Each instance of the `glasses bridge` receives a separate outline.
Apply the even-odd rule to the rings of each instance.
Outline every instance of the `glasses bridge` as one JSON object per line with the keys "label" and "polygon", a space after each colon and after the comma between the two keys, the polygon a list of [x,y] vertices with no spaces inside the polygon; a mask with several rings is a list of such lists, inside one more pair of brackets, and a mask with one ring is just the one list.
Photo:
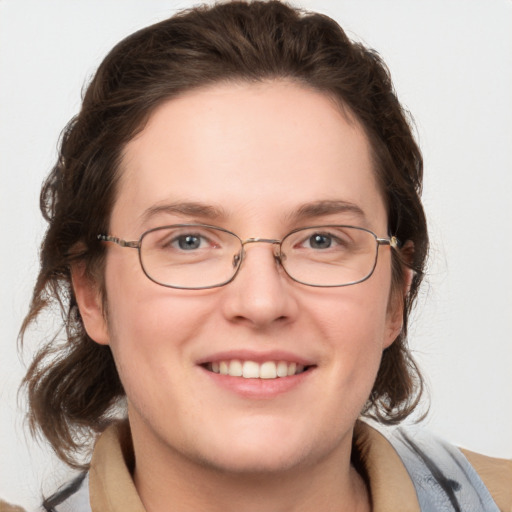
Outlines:
{"label": "glasses bridge", "polygon": [[280,245],[281,244],[281,240],[274,239],[260,238],[249,238],[241,241],[242,246],[245,246],[246,244],[255,243],[267,243],[276,245]]}

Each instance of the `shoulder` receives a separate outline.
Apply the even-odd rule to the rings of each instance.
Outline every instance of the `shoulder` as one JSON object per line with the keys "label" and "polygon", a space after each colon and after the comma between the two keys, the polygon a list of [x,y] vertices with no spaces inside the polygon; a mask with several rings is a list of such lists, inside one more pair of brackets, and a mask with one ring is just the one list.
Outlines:
{"label": "shoulder", "polygon": [[501,511],[512,512],[512,460],[491,457],[463,449],[459,449],[476,471],[489,491]]}
{"label": "shoulder", "polygon": [[[475,510],[475,504],[479,506],[478,510],[498,512],[512,512],[512,461],[489,457],[460,449],[441,439],[418,425],[405,427],[385,427],[381,425],[365,426],[356,433],[356,438],[367,439],[362,448],[371,483],[372,473],[379,475],[379,488],[385,487],[387,495],[400,484],[402,494],[405,479],[409,482],[418,506],[409,510]],[[394,462],[393,467],[388,463],[391,458]],[[410,497],[411,505],[414,500]]]}
{"label": "shoulder", "polygon": [[91,512],[89,496],[89,474],[85,472],[79,475],[74,479],[65,485],[50,497],[44,500],[42,507],[42,511],[51,512]]}
{"label": "shoulder", "polygon": [[0,512],[25,512],[23,508],[8,503],[1,499],[0,500]]}
{"label": "shoulder", "polygon": [[[512,483],[510,472],[511,462],[468,452],[466,457],[461,450],[420,427],[399,428],[395,429],[389,439],[399,454],[413,479],[419,496],[433,494],[432,503],[436,504],[440,501],[452,504],[457,503],[463,511],[477,503],[486,511],[512,511],[512,504],[509,493]],[[437,491],[433,492],[432,481]]]}

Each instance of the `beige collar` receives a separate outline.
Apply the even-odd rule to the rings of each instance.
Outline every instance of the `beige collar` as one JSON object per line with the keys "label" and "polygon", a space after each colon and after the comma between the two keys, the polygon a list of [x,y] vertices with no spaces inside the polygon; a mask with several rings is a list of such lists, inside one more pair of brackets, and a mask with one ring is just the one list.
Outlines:
{"label": "beige collar", "polygon": [[378,431],[366,423],[358,420],[354,432],[354,440],[361,454],[361,462],[367,472],[372,500],[373,512],[420,512],[420,507],[414,486],[404,465],[390,442]]}
{"label": "beige collar", "polygon": [[136,490],[129,467],[133,458],[131,439],[128,422],[112,424],[100,437],[95,446],[89,472],[89,484],[91,508],[93,512],[146,512]]}

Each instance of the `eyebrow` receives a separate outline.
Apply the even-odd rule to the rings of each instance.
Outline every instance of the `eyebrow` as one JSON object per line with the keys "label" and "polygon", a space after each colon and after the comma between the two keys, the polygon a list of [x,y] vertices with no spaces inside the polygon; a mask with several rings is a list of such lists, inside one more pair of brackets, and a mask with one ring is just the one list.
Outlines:
{"label": "eyebrow", "polygon": [[[223,208],[200,202],[178,202],[157,204],[146,209],[141,216],[142,221],[145,222],[161,213],[204,218],[217,221],[226,219],[228,217]],[[286,216],[292,222],[298,222],[303,220],[316,218],[343,213],[350,213],[360,217],[362,221],[366,220],[366,216],[363,210],[355,204],[347,201],[339,200],[320,200],[303,204],[295,211]]]}
{"label": "eyebrow", "polygon": [[290,217],[294,222],[306,219],[319,217],[343,213],[351,213],[361,218],[362,221],[366,220],[366,216],[363,210],[357,205],[348,201],[338,200],[321,200],[304,204],[295,212]]}
{"label": "eyebrow", "polygon": [[199,202],[174,202],[154,205],[145,210],[141,216],[142,221],[144,222],[157,215],[163,213],[195,217],[207,218],[212,220],[216,220],[225,218],[226,214],[223,209],[215,206]]}

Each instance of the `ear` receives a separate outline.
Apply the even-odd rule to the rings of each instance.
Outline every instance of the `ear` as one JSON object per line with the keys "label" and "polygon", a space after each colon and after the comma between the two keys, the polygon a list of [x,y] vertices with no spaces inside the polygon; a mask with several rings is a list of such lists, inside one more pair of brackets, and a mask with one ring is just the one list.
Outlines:
{"label": "ear", "polygon": [[398,304],[399,301],[394,301],[395,305],[388,311],[387,323],[385,337],[383,345],[383,349],[389,347],[396,339],[400,333],[402,329],[403,321],[402,315],[403,309],[403,301]]}
{"label": "ear", "polygon": [[71,270],[72,283],[74,292],[82,320],[86,331],[90,338],[96,342],[103,345],[109,344],[108,328],[105,314],[104,314],[102,297],[99,285],[87,272],[84,263],[74,265]]}
{"label": "ear", "polygon": [[[401,332],[403,325],[403,312],[405,305],[405,299],[409,293],[414,275],[414,271],[409,267],[402,263],[403,280],[403,284],[400,288],[392,290],[389,299],[387,325],[383,349],[391,345]],[[401,254],[402,260],[408,263],[412,262],[412,258],[414,251],[414,243],[408,240],[401,249]]]}

